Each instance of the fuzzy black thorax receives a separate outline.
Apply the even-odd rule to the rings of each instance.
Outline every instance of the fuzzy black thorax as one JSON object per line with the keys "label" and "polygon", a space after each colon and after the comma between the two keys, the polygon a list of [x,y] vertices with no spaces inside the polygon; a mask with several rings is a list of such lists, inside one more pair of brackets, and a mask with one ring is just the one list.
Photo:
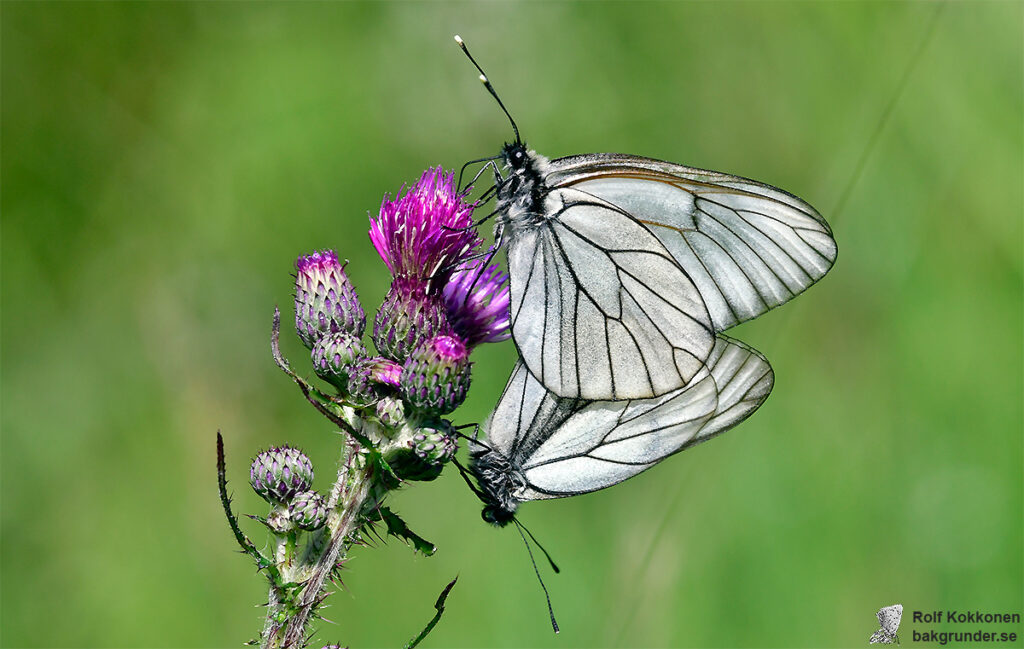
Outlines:
{"label": "fuzzy black thorax", "polygon": [[484,520],[499,527],[503,527],[512,521],[520,502],[513,494],[525,485],[525,481],[504,456],[494,450],[476,446],[471,453],[469,470],[476,479],[480,492],[478,494],[485,505],[481,515]]}

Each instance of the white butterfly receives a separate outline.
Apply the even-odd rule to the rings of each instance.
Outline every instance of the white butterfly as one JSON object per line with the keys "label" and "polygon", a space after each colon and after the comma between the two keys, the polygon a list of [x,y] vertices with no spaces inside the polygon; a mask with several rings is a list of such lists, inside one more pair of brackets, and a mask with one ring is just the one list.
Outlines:
{"label": "white butterfly", "polygon": [[[587,154],[550,160],[526,148],[510,115],[516,139],[495,158],[504,163],[504,176],[493,161],[497,203],[495,241],[506,242],[510,277],[512,336],[525,366],[547,389],[562,397],[607,400],[652,398],[677,390],[697,378],[715,345],[715,334],[786,302],[822,277],[834,263],[838,251],[828,224],[810,205],[789,193],[748,179],[625,154]],[[490,92],[498,98],[485,76],[481,77]]]}
{"label": "white butterfly", "polygon": [[869,640],[870,644],[891,644],[895,642],[899,645],[899,639],[897,633],[901,620],[903,609],[901,604],[890,605],[879,610],[876,615],[881,628],[872,634]]}
{"label": "white butterfly", "polygon": [[756,410],[771,392],[774,376],[768,361],[755,350],[724,336],[719,335],[706,363],[686,386],[655,398],[623,401],[590,401],[557,397],[545,389],[523,364],[518,362],[495,409],[483,426],[484,438],[472,446],[470,468],[478,484],[477,495],[484,501],[483,519],[502,527],[512,520],[521,502],[570,496],[598,490],[618,483],[645,470],[669,456],[732,428]]}

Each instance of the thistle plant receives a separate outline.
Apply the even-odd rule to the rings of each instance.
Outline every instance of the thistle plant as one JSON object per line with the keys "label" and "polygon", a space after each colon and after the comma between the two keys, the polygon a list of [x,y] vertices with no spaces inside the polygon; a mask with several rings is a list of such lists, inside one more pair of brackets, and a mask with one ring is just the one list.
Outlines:
{"label": "thistle plant", "polygon": [[[265,515],[249,515],[268,529],[270,547],[262,551],[241,529],[227,493],[223,440],[218,433],[218,476],[222,502],[234,537],[269,581],[267,613],[259,638],[250,642],[269,649],[306,646],[313,633],[309,628],[333,583],[340,583],[340,569],[351,551],[372,537],[395,536],[427,556],[436,548],[410,530],[403,520],[384,505],[389,492],[413,482],[435,480],[458,451],[457,427],[446,418],[463,403],[470,385],[473,349],[480,344],[509,338],[507,275],[480,260],[481,239],[472,227],[473,206],[455,187],[452,174],[437,168],[427,170],[416,184],[392,198],[386,195],[376,218],[370,217],[370,239],[392,276],[392,285],[373,319],[372,347],[364,342],[367,316],[337,254],[329,249],[299,257],[295,266],[295,326],[298,337],[309,351],[311,369],[319,380],[302,378],[279,351],[280,315],[275,309],[271,346],[275,362],[298,386],[305,398],[339,431],[338,465],[333,484],[323,493],[314,490],[314,463],[301,451],[286,444],[257,453],[250,467],[250,485],[270,506]],[[434,618],[407,646],[415,646],[439,620],[452,580],[437,599]]]}

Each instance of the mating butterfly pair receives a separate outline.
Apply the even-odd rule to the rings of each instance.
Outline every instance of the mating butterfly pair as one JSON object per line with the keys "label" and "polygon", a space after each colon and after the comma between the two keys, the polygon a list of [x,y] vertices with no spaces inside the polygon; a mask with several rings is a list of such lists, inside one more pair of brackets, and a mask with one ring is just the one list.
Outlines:
{"label": "mating butterfly pair", "polygon": [[[495,176],[495,245],[506,247],[510,279],[512,337],[521,356],[495,409],[483,427],[483,437],[472,446],[470,470],[476,479],[485,520],[502,526],[513,520],[520,502],[589,493],[633,477],[668,456],[734,427],[760,406],[772,389],[774,374],[761,353],[720,333],[790,300],[826,274],[836,259],[837,247],[827,222],[804,200],[758,181],[631,155],[589,154],[550,160],[526,148],[510,115],[481,69],[481,79],[511,121],[516,140],[487,162]],[[459,36],[455,38],[479,70]]]}

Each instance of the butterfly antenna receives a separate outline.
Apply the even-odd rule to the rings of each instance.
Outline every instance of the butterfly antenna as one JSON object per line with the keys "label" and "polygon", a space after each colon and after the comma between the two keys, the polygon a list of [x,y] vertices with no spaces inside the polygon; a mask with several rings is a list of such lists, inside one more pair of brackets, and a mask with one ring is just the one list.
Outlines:
{"label": "butterfly antenna", "polygon": [[480,79],[484,86],[495,99],[510,121],[512,127],[516,138],[516,144],[522,144],[518,128],[514,120],[489,81],[485,73],[470,53],[462,38],[458,35],[454,35],[454,39],[456,42],[480,73]]}
{"label": "butterfly antenna", "polygon": [[554,615],[550,597],[547,589],[541,577],[528,541],[523,533],[523,527],[514,517],[513,520],[519,533],[525,544],[533,567],[538,580],[545,595],[549,612],[550,619],[553,629],[556,634],[560,632],[557,622]]}
{"label": "butterfly antenna", "polygon": [[513,519],[513,522],[523,530],[542,552],[548,560],[551,567],[556,574],[560,573],[560,570],[544,547],[541,545],[524,524],[518,521],[518,519]]}

